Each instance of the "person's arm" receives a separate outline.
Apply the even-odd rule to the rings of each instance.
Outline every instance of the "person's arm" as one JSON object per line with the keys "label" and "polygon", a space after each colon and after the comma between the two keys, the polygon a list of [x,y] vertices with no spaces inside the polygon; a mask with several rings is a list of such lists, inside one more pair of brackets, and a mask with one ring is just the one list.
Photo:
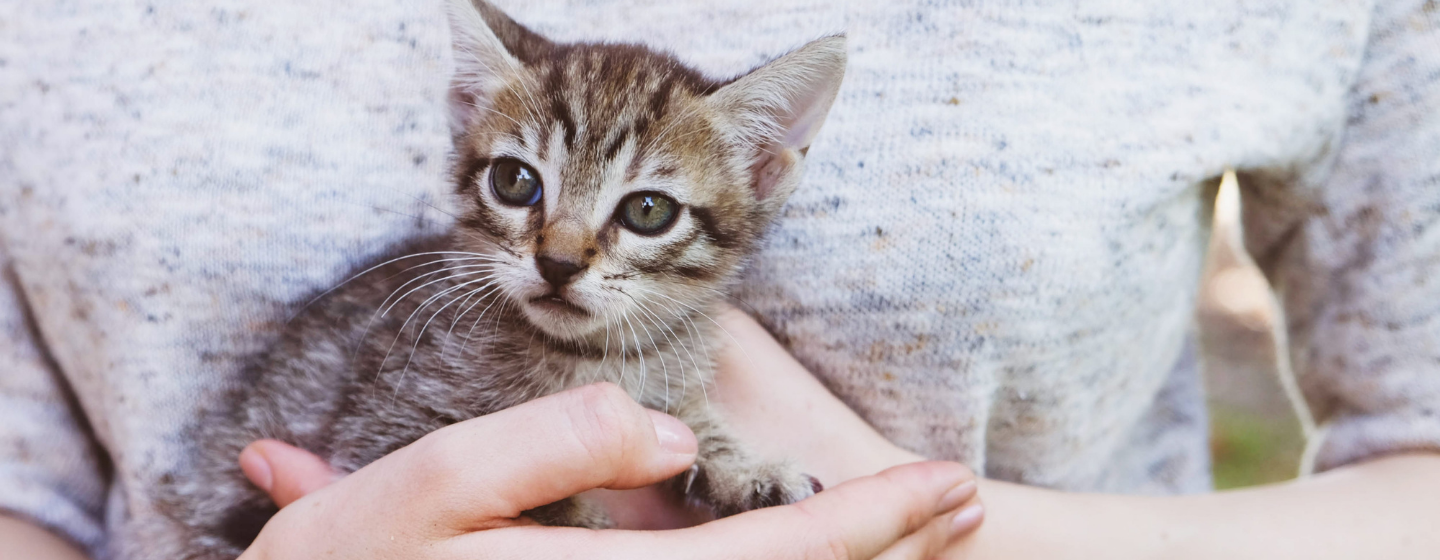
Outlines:
{"label": "person's arm", "polygon": [[[979,490],[985,505],[985,522],[972,536],[959,540],[940,557],[957,560],[1012,559],[1224,558],[1229,559],[1434,558],[1440,547],[1440,455],[1416,453],[1363,462],[1291,483],[1214,494],[1177,497],[1146,497],[1068,493],[987,480],[980,481]],[[890,443],[824,388],[754,321],[734,309],[716,317],[739,344],[720,354],[721,378],[713,395],[738,433],[771,453],[796,458],[803,468],[831,484],[921,458]],[[774,430],[776,426],[808,426],[809,430]]]}
{"label": "person's arm", "polygon": [[1119,560],[1149,558],[1184,559],[1272,559],[1276,558],[1335,559],[1434,559],[1440,549],[1440,455],[1410,454],[1372,460],[1290,483],[1200,495],[1177,497],[1146,497],[1065,493],[991,481],[980,482],[988,510],[988,520],[972,538],[958,543],[942,557],[955,559],[1102,558]]}
{"label": "person's arm", "polygon": [[[988,511],[985,526],[949,554],[950,558],[1308,558],[1440,558],[1440,375],[1440,15],[1427,0],[1381,0],[1375,3],[1367,49],[1351,90],[1335,94],[1348,109],[1347,121],[1337,124],[1327,150],[1297,170],[1240,169],[1247,247],[1281,296],[1291,359],[1297,380],[1319,426],[1312,448],[1316,475],[1285,484],[1198,496],[1152,498],[1070,494],[982,480],[981,493]],[[753,346],[749,363],[733,363],[726,371],[754,377],[744,398],[735,400],[756,426],[774,425],[766,415],[794,416],[817,410],[809,425],[854,425],[855,421],[835,419],[849,414],[816,384],[806,398],[794,396],[808,376],[777,348],[762,359]],[[811,453],[811,459],[853,476],[893,461],[910,461],[864,426],[822,441],[773,441]],[[772,387],[780,373],[781,363],[797,381],[783,390]],[[757,429],[754,437],[786,438],[787,432]]]}
{"label": "person's arm", "polygon": [[0,245],[0,558],[64,559],[82,557],[79,549],[100,547],[105,536],[101,519],[106,480],[99,463],[98,447],[89,433],[64,379],[44,351],[42,338],[27,309],[21,279],[12,268],[4,247]]}
{"label": "person's arm", "polygon": [[38,560],[85,560],[87,556],[67,541],[44,529],[26,520],[6,515],[0,514],[0,557],[7,558]]}

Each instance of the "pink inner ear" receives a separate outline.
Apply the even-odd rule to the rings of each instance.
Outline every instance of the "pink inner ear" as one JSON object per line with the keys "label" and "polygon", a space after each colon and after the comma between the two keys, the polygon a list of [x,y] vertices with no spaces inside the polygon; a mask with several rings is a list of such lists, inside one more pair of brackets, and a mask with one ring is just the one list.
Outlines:
{"label": "pink inner ear", "polygon": [[752,183],[755,197],[757,201],[764,201],[774,193],[776,185],[786,176],[795,162],[795,158],[791,151],[776,144],[771,144],[760,151],[760,155],[751,168],[753,174]]}
{"label": "pink inner ear", "polygon": [[475,113],[479,112],[475,107],[476,97],[472,94],[456,87],[452,84],[447,96],[452,136],[458,136],[463,135],[469,127],[476,123]]}
{"label": "pink inner ear", "polygon": [[785,129],[782,141],[785,148],[796,149],[807,149],[823,122],[828,110],[828,105],[819,105],[813,94],[808,97],[797,101],[803,109],[802,113],[795,115],[786,122],[782,123]]}

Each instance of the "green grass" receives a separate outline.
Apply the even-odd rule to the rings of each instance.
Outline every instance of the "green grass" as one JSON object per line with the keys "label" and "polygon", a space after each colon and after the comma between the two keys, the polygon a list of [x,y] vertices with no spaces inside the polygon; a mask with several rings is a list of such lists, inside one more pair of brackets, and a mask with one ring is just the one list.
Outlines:
{"label": "green grass", "polygon": [[1220,405],[1211,405],[1211,446],[1215,486],[1217,490],[1250,486],[1289,480],[1296,476],[1304,445],[1298,424],[1291,418],[1274,418]]}

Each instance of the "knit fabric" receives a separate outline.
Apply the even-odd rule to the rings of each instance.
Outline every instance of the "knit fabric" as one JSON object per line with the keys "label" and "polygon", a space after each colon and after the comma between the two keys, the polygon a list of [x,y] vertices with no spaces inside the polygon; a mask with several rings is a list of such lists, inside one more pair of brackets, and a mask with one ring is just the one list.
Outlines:
{"label": "knit fabric", "polygon": [[[964,461],[990,477],[1068,490],[1166,494],[1209,489],[1206,432],[1192,320],[1216,177],[1228,166],[1241,170],[1248,245],[1282,293],[1299,384],[1324,428],[1315,459],[1321,470],[1400,451],[1440,449],[1440,7],[1435,0],[1275,0],[1034,2],[737,0],[696,3],[647,0],[499,0],[516,19],[560,40],[637,41],[670,50],[712,75],[736,74],[819,35],[847,32],[851,59],[840,97],[810,154],[806,176],[736,294],[830,388],[894,442],[931,457]],[[447,228],[447,28],[438,0],[305,0],[261,5],[234,1],[13,0],[0,5],[0,366],[0,507],[49,526],[103,558],[146,558],[152,487],[186,448],[180,431],[217,401],[246,359],[264,350],[297,307],[397,241]]]}

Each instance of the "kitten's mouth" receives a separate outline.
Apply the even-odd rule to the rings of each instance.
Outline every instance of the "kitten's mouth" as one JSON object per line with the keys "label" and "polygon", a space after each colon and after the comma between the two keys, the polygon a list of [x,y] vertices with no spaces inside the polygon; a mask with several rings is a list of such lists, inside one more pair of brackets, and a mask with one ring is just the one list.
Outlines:
{"label": "kitten's mouth", "polygon": [[555,312],[569,314],[583,317],[587,317],[591,314],[587,310],[572,303],[555,292],[531,298],[530,303],[538,307]]}

